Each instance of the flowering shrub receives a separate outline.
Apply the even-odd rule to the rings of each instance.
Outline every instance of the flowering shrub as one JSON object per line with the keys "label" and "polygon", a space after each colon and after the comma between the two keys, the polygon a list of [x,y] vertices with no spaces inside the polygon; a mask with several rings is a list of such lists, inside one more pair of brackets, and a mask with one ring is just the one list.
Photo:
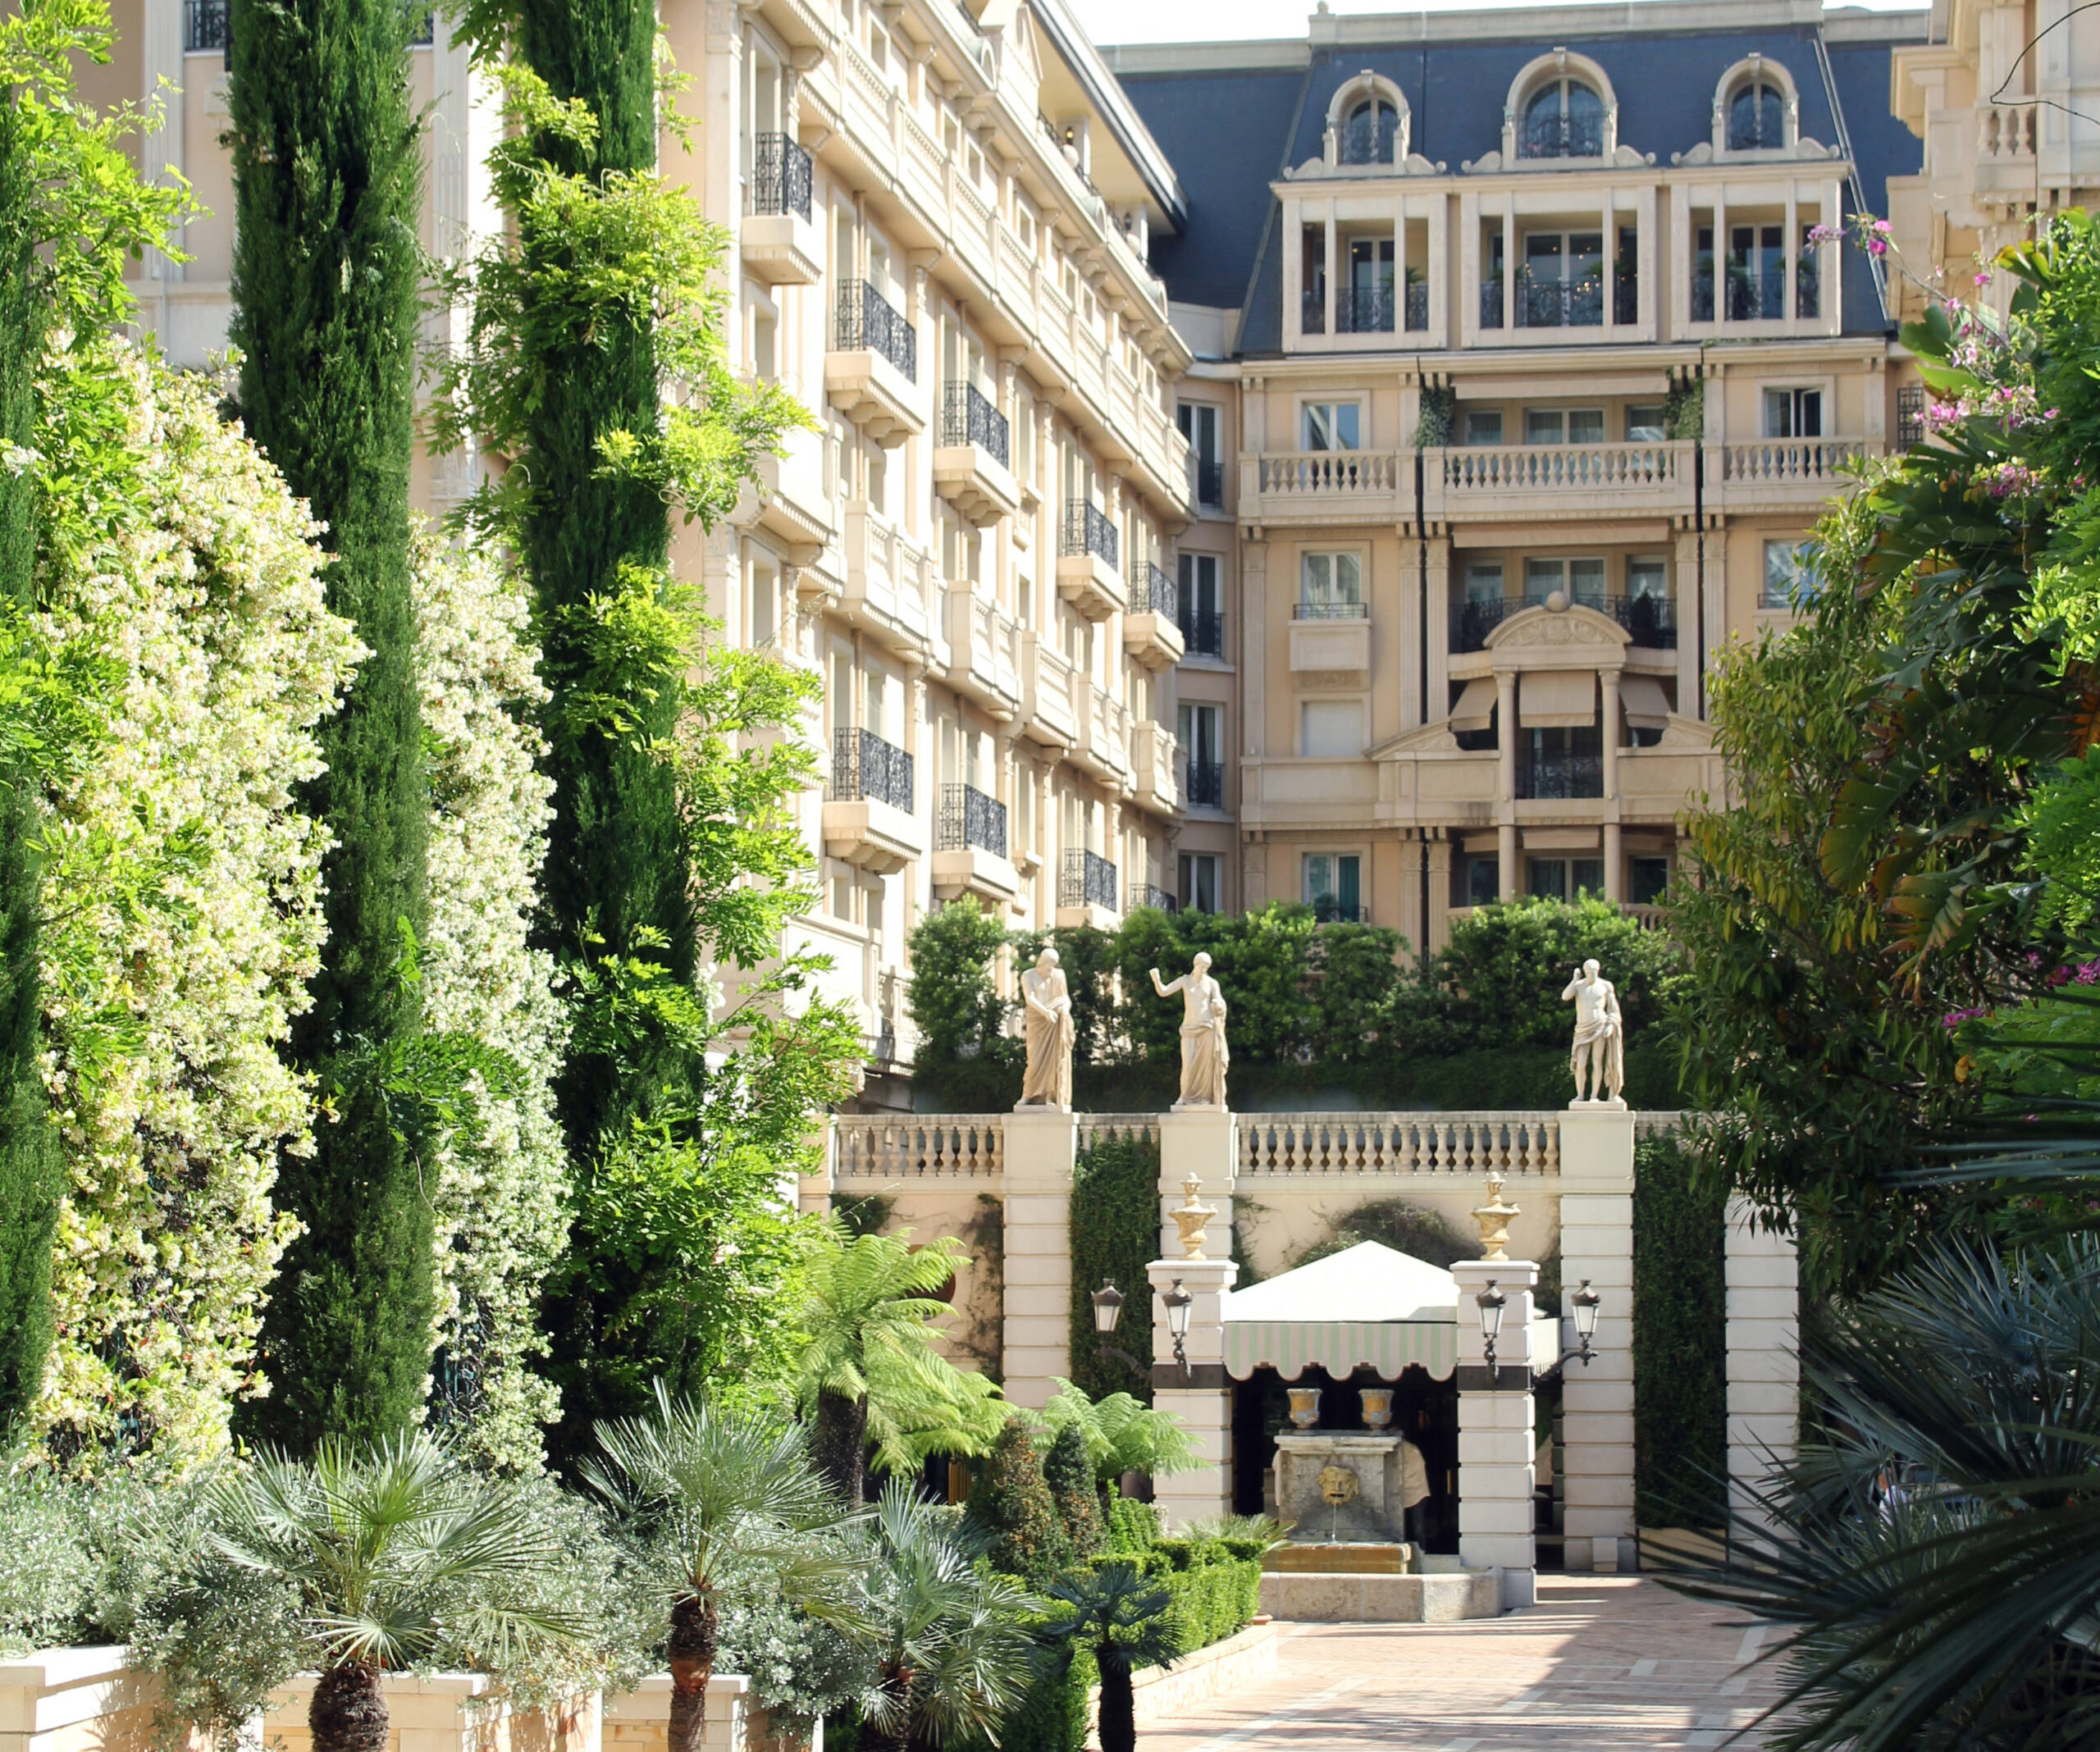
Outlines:
{"label": "flowering shrub", "polygon": [[[51,358],[41,384],[38,481],[67,539],[45,543],[42,637],[55,650],[91,659],[107,678],[96,703],[94,752],[48,788],[44,826],[46,1080],[71,1174],[55,1245],[56,1341],[32,1421],[58,1455],[81,1470],[151,1449],[182,1466],[225,1448],[232,1401],[262,1389],[252,1363],[262,1298],[291,1225],[270,1202],[277,1151],[308,1143],[310,1101],[276,1051],[318,958],[320,827],[296,805],[294,787],[318,770],[313,725],[331,708],[360,651],[349,627],[325,609],[314,527],[251,443],[219,420],[211,389],[113,344]],[[107,412],[121,403],[121,425],[78,418],[92,400]]]}
{"label": "flowering shrub", "polygon": [[483,554],[463,552],[422,532],[414,550],[418,677],[431,790],[429,938],[420,951],[426,1029],[463,1038],[514,1073],[498,1090],[479,1070],[468,1073],[469,1124],[450,1127],[440,1147],[435,1245],[439,1284],[433,1421],[460,1422],[468,1452],[500,1467],[536,1469],[541,1458],[539,1426],[558,1415],[558,1394],[529,1365],[546,1348],[534,1321],[537,1287],[566,1236],[563,1147],[550,1089],[566,1033],[552,958],[528,943],[549,822],[550,782],[535,765],[545,746],[533,722],[547,695],[537,676],[526,589],[518,574]]}

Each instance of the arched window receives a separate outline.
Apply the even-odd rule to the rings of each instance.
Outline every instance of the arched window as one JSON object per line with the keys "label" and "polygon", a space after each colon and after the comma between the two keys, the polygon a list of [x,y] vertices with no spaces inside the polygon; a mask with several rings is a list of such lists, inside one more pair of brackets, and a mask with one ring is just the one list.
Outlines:
{"label": "arched window", "polygon": [[1753,79],[1737,87],[1728,106],[1727,148],[1731,151],[1780,148],[1785,146],[1785,97],[1778,86],[1765,80]]}
{"label": "arched window", "polygon": [[1342,163],[1354,165],[1392,162],[1394,159],[1399,126],[1399,113],[1394,103],[1381,97],[1361,102],[1349,112],[1342,134],[1340,157]]}
{"label": "arched window", "polygon": [[1603,155],[1605,114],[1604,102],[1595,89],[1575,78],[1564,77],[1550,80],[1536,89],[1526,103],[1518,141],[1518,155],[1524,158],[1594,157]]}

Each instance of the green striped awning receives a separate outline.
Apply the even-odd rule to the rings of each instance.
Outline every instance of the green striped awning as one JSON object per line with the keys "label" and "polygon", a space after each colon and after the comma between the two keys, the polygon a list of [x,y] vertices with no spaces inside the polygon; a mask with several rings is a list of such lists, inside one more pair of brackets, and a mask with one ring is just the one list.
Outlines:
{"label": "green striped awning", "polygon": [[1223,1330],[1226,1370],[1233,1379],[1247,1380],[1259,1367],[1274,1367],[1286,1379],[1295,1378],[1309,1366],[1321,1366],[1336,1377],[1345,1377],[1359,1366],[1370,1366],[1383,1380],[1395,1380],[1411,1364],[1420,1364],[1433,1380],[1449,1379],[1457,1364],[1456,1319],[1450,1318],[1382,1322],[1226,1321]]}

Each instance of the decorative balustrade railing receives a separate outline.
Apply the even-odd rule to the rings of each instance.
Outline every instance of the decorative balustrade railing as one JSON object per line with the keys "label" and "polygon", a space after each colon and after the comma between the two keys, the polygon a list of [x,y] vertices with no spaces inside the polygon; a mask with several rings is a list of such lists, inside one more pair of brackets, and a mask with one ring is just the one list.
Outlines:
{"label": "decorative balustrade railing", "polygon": [[1666,442],[1479,445],[1446,448],[1441,454],[1442,486],[1446,495],[1549,490],[1600,490],[1671,488],[1690,481],[1690,445]]}
{"label": "decorative balustrade railing", "polygon": [[1178,586],[1173,577],[1155,563],[1144,561],[1132,568],[1130,611],[1133,614],[1153,614],[1178,622]]}
{"label": "decorative balustrade railing", "polygon": [[184,49],[189,52],[201,52],[216,49],[231,55],[230,0],[185,0],[184,19]]}
{"label": "decorative balustrade railing", "polygon": [[836,801],[879,801],[910,814],[915,808],[913,756],[866,729],[844,729],[835,733],[830,796]]}
{"label": "decorative balustrade railing", "polygon": [[909,322],[892,307],[872,283],[858,279],[842,281],[838,294],[836,347],[841,352],[872,351],[882,356],[908,381],[916,381],[916,334]]}
{"label": "decorative balustrade railing", "polygon": [[1590,752],[1532,754],[1527,742],[1520,741],[1517,750],[1515,795],[1518,800],[1566,801],[1603,796],[1602,754]]}
{"label": "decorative balustrade railing", "polygon": [[1060,875],[1059,904],[1061,908],[1094,905],[1115,911],[1119,902],[1117,865],[1091,851],[1070,846],[1064,851]]}
{"label": "decorative balustrade railing", "polygon": [[942,785],[937,850],[959,851],[975,847],[1002,858],[1007,856],[1008,817],[1007,805],[966,784],[952,782]]}
{"label": "decorative balustrade railing", "polygon": [[1134,882],[1128,886],[1125,912],[1134,912],[1148,908],[1170,912],[1178,910],[1178,898],[1168,890],[1148,882]]}
{"label": "decorative balustrade railing", "polygon": [[1061,554],[1071,557],[1090,555],[1103,560],[1113,568],[1118,561],[1118,531],[1107,514],[1090,503],[1075,500],[1067,504],[1062,533]]}
{"label": "decorative balustrade railing", "polygon": [[945,387],[942,443],[948,447],[974,444],[984,449],[1002,468],[1009,466],[1010,422],[973,384],[952,381]]}
{"label": "decorative balustrade railing", "polygon": [[794,215],[810,221],[812,213],[813,167],[810,154],[792,138],[783,133],[762,133],[755,136],[751,210],[755,215]]}
{"label": "decorative balustrade railing", "polygon": [[943,1118],[897,1118],[887,1116],[841,1116],[836,1118],[834,1173],[836,1180],[895,1182],[930,1179],[995,1180],[1003,1174],[1003,1120],[998,1115],[970,1115]]}
{"label": "decorative balustrade railing", "polygon": [[1559,1116],[1551,1112],[1245,1115],[1238,1116],[1240,1175],[1268,1178],[1358,1177],[1376,1175],[1437,1175],[1481,1177],[1493,1170],[1511,1178],[1557,1175],[1559,1170]]}
{"label": "decorative balustrade railing", "polygon": [[1127,1141],[1148,1142],[1157,1146],[1160,1137],[1160,1116],[1155,1114],[1089,1114],[1076,1116],[1077,1149],[1082,1152],[1102,1143]]}
{"label": "decorative balustrade railing", "polygon": [[1800,482],[1825,491],[1848,465],[1865,452],[1861,440],[1843,438],[1808,438],[1791,440],[1776,439],[1727,444],[1719,447],[1719,475],[1722,484]]}
{"label": "decorative balustrade railing", "polygon": [[1518,326],[1528,328],[1602,326],[1604,320],[1604,289],[1601,276],[1574,281],[1536,280],[1519,276],[1516,313]]}
{"label": "decorative balustrade railing", "polygon": [[1339,289],[1335,296],[1335,322],[1337,333],[1353,334],[1391,332],[1395,329],[1395,290],[1390,284]]}
{"label": "decorative balustrade railing", "polygon": [[1338,450],[1264,454],[1257,458],[1257,488],[1264,497],[1310,497],[1332,495],[1390,495],[1404,490],[1413,492],[1407,452]]}

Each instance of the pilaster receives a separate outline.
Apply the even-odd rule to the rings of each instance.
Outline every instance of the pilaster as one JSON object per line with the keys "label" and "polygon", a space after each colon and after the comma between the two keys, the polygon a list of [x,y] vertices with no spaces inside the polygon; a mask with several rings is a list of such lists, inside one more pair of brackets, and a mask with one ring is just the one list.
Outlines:
{"label": "pilaster", "polygon": [[1076,1142],[1076,1121],[1071,1112],[1028,1108],[1004,1116],[1004,1296],[1002,1340],[1003,1389],[1010,1402],[1039,1409],[1054,1392],[1053,1379],[1071,1377],[1069,1339],[1071,1280],[1069,1216]]}
{"label": "pilaster", "polygon": [[1564,1371],[1562,1470],[1567,1559],[1570,1569],[1633,1567],[1633,1486],[1632,1269],[1633,1116],[1628,1110],[1573,1106],[1560,1116],[1560,1241],[1564,1296],[1586,1279],[1602,1299],[1590,1363],[1568,1359]]}
{"label": "pilaster", "polygon": [[[1223,1368],[1222,1315],[1225,1298],[1236,1280],[1239,1267],[1229,1259],[1165,1257],[1148,1265],[1153,1297],[1154,1408],[1177,1417],[1190,1435],[1201,1464],[1196,1470],[1155,1481],[1154,1503],[1169,1530],[1181,1531],[1194,1522],[1230,1512],[1231,1499],[1231,1391]],[[1185,1371],[1176,1359],[1162,1297],[1177,1281],[1193,1298],[1185,1346]]]}
{"label": "pilaster", "polygon": [[[1457,1284],[1459,1557],[1468,1569],[1501,1569],[1504,1610],[1535,1603],[1536,1572],[1533,1463],[1536,1444],[1531,1376],[1533,1363],[1531,1325],[1539,1268],[1529,1262],[1476,1260],[1456,1262],[1450,1270]],[[1476,1298],[1491,1283],[1506,1299],[1498,1335],[1495,1370],[1489,1373]]]}
{"label": "pilaster", "polygon": [[1216,1211],[1208,1227],[1210,1252],[1229,1253],[1237,1163],[1237,1130],[1235,1116],[1229,1109],[1193,1108],[1162,1112],[1160,1175],[1162,1254],[1171,1258],[1180,1251],[1176,1225],[1166,1213],[1184,1202],[1187,1181],[1193,1176],[1198,1183],[1198,1197]]}
{"label": "pilaster", "polygon": [[1799,1300],[1796,1248],[1791,1235],[1759,1229],[1749,1202],[1737,1197],[1728,1203],[1724,1251],[1726,1322],[1727,1456],[1732,1510],[1745,1516],[1754,1512],[1753,1489],[1771,1471],[1774,1462],[1792,1459],[1798,1435],[1799,1383]]}

